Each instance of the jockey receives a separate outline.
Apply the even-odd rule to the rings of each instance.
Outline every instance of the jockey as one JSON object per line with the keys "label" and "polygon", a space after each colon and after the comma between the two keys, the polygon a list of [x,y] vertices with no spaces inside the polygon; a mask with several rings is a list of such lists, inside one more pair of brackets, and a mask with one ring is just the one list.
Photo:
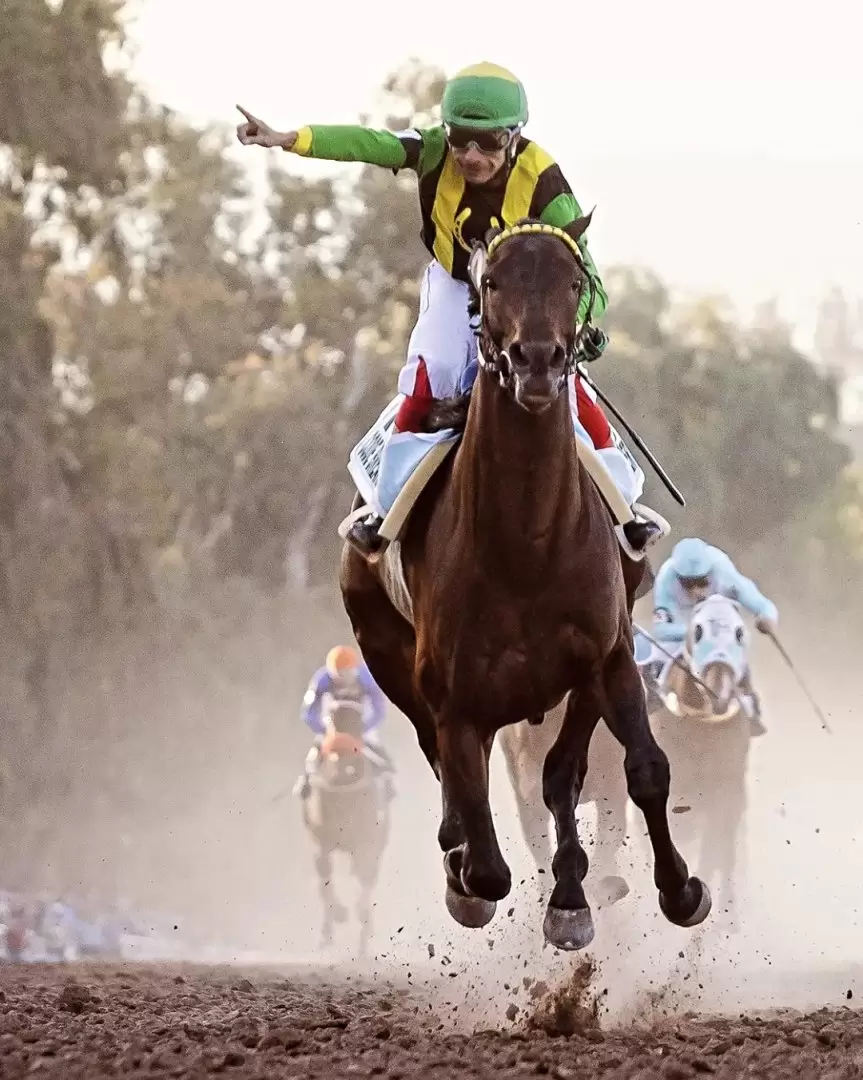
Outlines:
{"label": "jockey", "polygon": [[[740,572],[726,553],[699,538],[683,538],[676,544],[669,559],[659,568],[654,585],[653,635],[674,656],[681,655],[693,607],[710,595],[719,594],[734,600],[756,617],[756,629],[767,634],[775,633],[778,621],[778,611],[775,604],[763,595],[754,583]],[[752,684],[751,669],[744,678],[743,689],[750,696],[754,714],[753,735],[766,731],[760,719],[760,702]],[[657,662],[658,669],[650,672],[655,678],[669,663]]]}
{"label": "jockey", "polygon": [[342,701],[351,700],[364,705],[363,726],[363,737],[371,762],[384,772],[393,772],[393,767],[390,758],[380,743],[378,729],[385,716],[386,699],[357,651],[349,646],[335,646],[328,652],[324,666],[313,675],[303,699],[301,718],[315,733],[315,741],[307,756],[304,769],[294,788],[294,794],[304,798],[311,792],[310,777],[316,771],[322,741],[327,732],[321,713],[325,694]]}
{"label": "jockey", "polygon": [[[468,261],[473,241],[483,240],[490,226],[510,226],[527,215],[566,230],[583,214],[559,166],[547,152],[521,134],[529,113],[522,83],[508,70],[485,61],[462,70],[445,84],[442,103],[442,124],[426,129],[415,128],[395,133],[356,126],[310,126],[279,133],[241,108],[246,121],[236,128],[240,143],[280,148],[305,157],[372,164],[392,170],[411,169],[418,177],[423,241],[432,258],[421,283],[418,319],[409,340],[407,357],[398,378],[398,391],[405,396],[381,460],[373,517],[353,524],[346,537],[365,556],[382,547],[378,527],[406,481],[440,436],[423,433],[423,423],[434,400],[464,392],[464,373],[476,368],[477,343],[468,312],[469,289]],[[610,426],[592,390],[573,374],[568,388],[575,436],[595,447],[630,508],[642,494],[645,476],[616,431]],[[578,242],[596,294],[591,311],[589,294],[584,295],[577,318],[600,317],[607,307],[607,295],[583,239]],[[663,528],[636,513],[623,530],[632,549],[641,552],[660,537]],[[599,358],[608,341],[601,328],[588,327],[581,346],[587,360]]]}

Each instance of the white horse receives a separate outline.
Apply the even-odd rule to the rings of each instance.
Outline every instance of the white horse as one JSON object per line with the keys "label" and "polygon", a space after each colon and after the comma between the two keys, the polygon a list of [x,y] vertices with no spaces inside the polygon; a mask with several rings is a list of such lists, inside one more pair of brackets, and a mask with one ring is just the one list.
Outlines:
{"label": "white horse", "polygon": [[751,718],[756,708],[749,681],[749,650],[751,638],[740,607],[734,600],[720,594],[714,594],[694,606],[685,641],[679,645],[664,646],[675,660],[637,633],[637,659],[642,672],[661,664],[661,670],[652,688],[666,710],[674,716],[714,724],[733,720],[742,709]]}

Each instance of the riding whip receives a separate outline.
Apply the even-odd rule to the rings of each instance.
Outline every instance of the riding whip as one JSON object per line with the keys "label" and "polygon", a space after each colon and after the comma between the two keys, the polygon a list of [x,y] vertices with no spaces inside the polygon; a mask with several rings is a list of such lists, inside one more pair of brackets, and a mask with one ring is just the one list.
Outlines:
{"label": "riding whip", "polygon": [[633,622],[634,629],[638,632],[691,678],[710,698],[716,704],[721,704],[717,695],[697,676],[676,656],[666,649],[654,638],[640,627],[637,623]]}
{"label": "riding whip", "polygon": [[627,431],[635,444],[643,454],[676,502],[682,507],[686,506],[685,498],[670,478],[644,441],[611,401],[602,391],[579,363],[576,365],[579,376],[589,385]]}
{"label": "riding whip", "polygon": [[769,629],[767,633],[795,677],[800,688],[808,700],[819,720],[823,729],[828,733],[833,733],[822,711],[792,661],[787,651],[773,631]]}

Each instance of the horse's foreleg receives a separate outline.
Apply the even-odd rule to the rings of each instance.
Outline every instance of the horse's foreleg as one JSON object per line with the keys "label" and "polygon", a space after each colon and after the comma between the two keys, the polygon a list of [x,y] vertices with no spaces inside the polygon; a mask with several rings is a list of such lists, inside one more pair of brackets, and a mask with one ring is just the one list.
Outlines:
{"label": "horse's foreleg", "polygon": [[345,545],[341,570],[341,585],[345,607],[362,654],[373,676],[386,697],[408,717],[415,729],[420,746],[432,769],[437,771],[437,751],[434,719],[427,706],[417,693],[415,686],[416,636],[412,627],[394,607],[376,574],[350,545]]}
{"label": "horse's foreleg", "polygon": [[[341,583],[346,610],[364,658],[374,678],[385,695],[408,719],[414,728],[420,747],[436,776],[440,779],[436,729],[434,718],[426,702],[417,691],[415,682],[416,638],[414,630],[394,608],[377,576],[351,546],[346,544],[342,560]],[[442,820],[439,838],[446,850],[463,842],[463,834],[458,816],[442,792]]]}
{"label": "horse's foreleg", "polygon": [[601,713],[596,700],[572,692],[569,696],[561,729],[555,742],[546,757],[543,769],[543,793],[545,804],[553,815],[557,840],[552,866],[555,883],[545,917],[543,929],[547,941],[558,948],[572,950],[587,947],[594,935],[593,920],[582,884],[588,869],[588,859],[577,834],[576,809],[586,774],[589,744]]}
{"label": "horse's foreleg", "polygon": [[667,756],[658,745],[650,729],[642,685],[629,643],[623,640],[606,663],[603,673],[603,686],[608,703],[604,713],[607,725],[626,751],[624,763],[629,795],[644,816],[654,856],[654,880],[659,892],[660,907],[666,917],[677,925],[688,927],[700,924],[710,911],[711,901],[706,885],[696,877],[689,877],[688,867],[671,839],[667,807],[670,784],[670,768]]}
{"label": "horse's foreleg", "polygon": [[[447,907],[455,919],[464,926],[484,926],[493,916],[497,901],[505,897],[511,889],[511,874],[500,850],[489,804],[489,778],[488,767],[493,737],[483,738],[477,728],[461,718],[443,716],[438,728],[438,745],[440,756],[440,774],[445,810],[455,815],[463,831],[464,840],[460,845],[445,849],[444,863],[447,874]],[[441,846],[445,846],[444,820],[440,832]]]}

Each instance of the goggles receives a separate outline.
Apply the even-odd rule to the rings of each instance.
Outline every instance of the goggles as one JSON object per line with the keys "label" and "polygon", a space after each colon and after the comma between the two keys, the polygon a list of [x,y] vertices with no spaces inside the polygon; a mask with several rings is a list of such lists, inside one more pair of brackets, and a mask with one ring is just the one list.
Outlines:
{"label": "goggles", "polygon": [[486,130],[446,124],[444,128],[447,141],[450,147],[455,150],[466,150],[472,147],[483,153],[494,153],[504,149],[510,144],[517,134],[517,129],[504,129]]}

